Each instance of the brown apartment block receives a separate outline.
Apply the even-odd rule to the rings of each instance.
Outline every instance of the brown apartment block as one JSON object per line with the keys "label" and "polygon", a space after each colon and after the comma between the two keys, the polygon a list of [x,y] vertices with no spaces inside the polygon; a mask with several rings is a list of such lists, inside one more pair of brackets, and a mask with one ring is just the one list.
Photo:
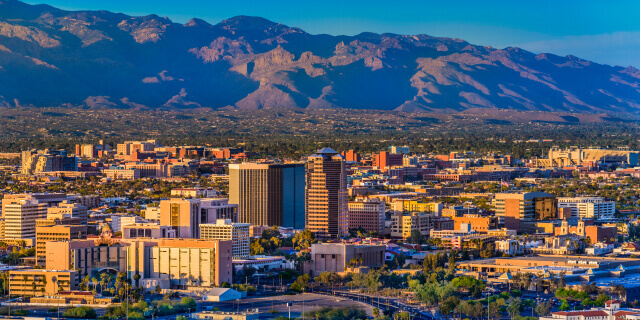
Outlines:
{"label": "brown apartment block", "polygon": [[308,157],[306,184],[306,229],[316,233],[316,237],[321,238],[337,238],[348,233],[348,210],[347,185],[344,158],[331,148],[323,148],[316,153]]}

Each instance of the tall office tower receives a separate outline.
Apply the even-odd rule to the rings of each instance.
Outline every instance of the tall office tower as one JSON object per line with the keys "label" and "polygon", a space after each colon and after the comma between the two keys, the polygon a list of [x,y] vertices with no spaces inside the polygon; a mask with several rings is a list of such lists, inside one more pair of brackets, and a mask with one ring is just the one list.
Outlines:
{"label": "tall office tower", "polygon": [[308,157],[306,197],[306,229],[316,233],[316,237],[323,238],[336,238],[348,234],[348,206],[346,173],[344,161],[344,158],[331,148],[323,148],[316,153]]}
{"label": "tall office tower", "polygon": [[280,226],[297,229],[303,229],[305,225],[305,214],[304,195],[305,185],[304,164],[268,164],[247,163],[243,164],[229,164],[229,171],[229,202],[238,205],[238,222],[261,226]]}
{"label": "tall office tower", "polygon": [[36,235],[36,220],[47,218],[47,209],[68,199],[65,194],[16,194],[12,195],[6,194],[2,202],[2,216],[5,221],[4,226],[5,240],[9,239],[18,240],[34,240]]}

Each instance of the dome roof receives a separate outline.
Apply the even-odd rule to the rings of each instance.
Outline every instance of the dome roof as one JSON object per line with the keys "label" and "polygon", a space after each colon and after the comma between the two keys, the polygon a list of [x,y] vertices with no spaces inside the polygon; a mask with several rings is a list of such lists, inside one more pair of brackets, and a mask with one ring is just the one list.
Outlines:
{"label": "dome roof", "polygon": [[108,231],[113,232],[113,230],[111,226],[110,227],[109,223],[104,223],[104,224],[101,231],[102,232]]}
{"label": "dome roof", "polygon": [[337,152],[331,148],[327,147],[326,147],[317,151],[316,154],[337,154]]}

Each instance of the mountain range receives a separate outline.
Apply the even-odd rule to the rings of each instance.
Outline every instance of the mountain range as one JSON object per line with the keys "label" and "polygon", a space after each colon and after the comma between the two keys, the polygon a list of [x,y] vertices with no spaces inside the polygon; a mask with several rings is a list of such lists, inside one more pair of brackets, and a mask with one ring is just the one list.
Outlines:
{"label": "mountain range", "polygon": [[389,110],[413,112],[453,112],[481,108],[563,112],[614,113],[640,113],[640,71],[632,67],[609,66],[571,56],[535,54],[513,46],[503,49],[474,45],[460,39],[415,35],[362,33],[354,36],[315,35],[258,17],[237,16],[213,25],[196,17],[185,24],[176,23],[165,17],[151,15],[139,17],[105,11],[66,11],[46,5],[30,5],[14,0],[0,0],[0,106],[68,107],[154,109],[195,109],[199,108],[255,110],[265,108],[340,108]]}

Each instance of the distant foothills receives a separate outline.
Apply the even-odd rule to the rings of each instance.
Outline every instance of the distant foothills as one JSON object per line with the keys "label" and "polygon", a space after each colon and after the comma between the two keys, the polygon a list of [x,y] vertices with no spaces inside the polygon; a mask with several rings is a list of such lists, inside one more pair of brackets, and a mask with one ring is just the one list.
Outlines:
{"label": "distant foothills", "polygon": [[364,33],[354,36],[315,35],[258,17],[238,16],[213,25],[195,18],[182,25],[156,15],[137,17],[105,11],[65,11],[46,5],[30,5],[14,0],[0,0],[0,107],[65,107],[174,110],[199,108],[256,110],[266,108],[332,109],[337,108],[449,113],[479,108],[576,113],[618,113],[637,114],[640,110],[640,71],[632,67],[609,66],[570,56],[563,57],[550,54],[536,54],[517,48],[498,49],[470,44],[464,40],[429,36]]}

